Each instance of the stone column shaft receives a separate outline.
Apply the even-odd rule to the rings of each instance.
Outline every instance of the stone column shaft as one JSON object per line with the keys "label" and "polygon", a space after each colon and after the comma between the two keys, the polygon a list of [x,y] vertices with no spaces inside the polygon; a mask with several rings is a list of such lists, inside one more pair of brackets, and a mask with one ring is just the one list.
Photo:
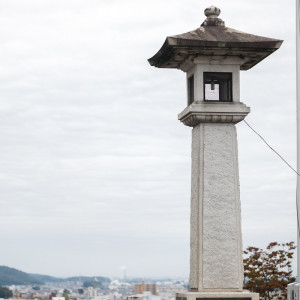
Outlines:
{"label": "stone column shaft", "polygon": [[213,291],[227,292],[232,291],[242,291],[243,281],[242,247],[241,222],[237,144],[236,128],[234,124],[228,123],[200,123],[193,128],[192,135],[192,176],[191,199],[190,276],[190,291],[206,292]]}

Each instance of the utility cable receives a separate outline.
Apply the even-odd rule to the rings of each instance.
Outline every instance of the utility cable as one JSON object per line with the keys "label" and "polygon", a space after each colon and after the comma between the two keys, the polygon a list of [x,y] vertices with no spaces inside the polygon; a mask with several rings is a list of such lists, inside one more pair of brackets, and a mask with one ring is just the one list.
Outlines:
{"label": "utility cable", "polygon": [[282,161],[284,161],[287,166],[299,176],[300,176],[300,174],[285,160],[275,149],[271,147],[263,137],[255,130],[244,120],[244,121],[251,130],[260,137],[265,144],[276,154],[277,154]]}
{"label": "utility cable", "polygon": [[[262,139],[262,140],[273,152],[279,156],[281,160],[283,160],[287,166],[299,176],[300,176],[300,174],[284,159],[276,150],[272,148],[262,136],[255,130],[244,120],[244,121],[249,128]],[[300,232],[299,215],[299,209],[298,205],[297,196],[296,197],[296,206],[297,218],[298,236],[299,237],[298,239],[300,240]]]}

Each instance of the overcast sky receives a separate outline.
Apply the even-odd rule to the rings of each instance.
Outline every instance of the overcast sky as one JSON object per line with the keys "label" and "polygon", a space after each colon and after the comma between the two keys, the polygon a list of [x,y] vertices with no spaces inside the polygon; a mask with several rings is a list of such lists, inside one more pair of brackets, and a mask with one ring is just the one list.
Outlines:
{"label": "overcast sky", "polygon": [[[225,22],[226,26],[250,33],[285,40],[281,48],[254,68],[241,74],[241,100],[252,108],[247,120],[277,151],[296,167],[295,36],[295,0],[226,0],[204,1],[186,0],[0,0],[0,257],[0,264],[30,272],[57,276],[86,275],[122,276],[121,266],[127,266],[127,276],[189,276],[189,218],[191,129],[178,122],[177,115],[186,107],[185,74],[179,70],[158,69],[150,66],[146,60],[157,52],[167,36],[194,30],[205,20],[204,9],[213,4],[223,10],[220,16]],[[284,242],[296,240],[296,217],[295,208],[296,176],[243,123],[237,124],[238,132],[242,214],[243,245],[263,246],[272,241]]]}

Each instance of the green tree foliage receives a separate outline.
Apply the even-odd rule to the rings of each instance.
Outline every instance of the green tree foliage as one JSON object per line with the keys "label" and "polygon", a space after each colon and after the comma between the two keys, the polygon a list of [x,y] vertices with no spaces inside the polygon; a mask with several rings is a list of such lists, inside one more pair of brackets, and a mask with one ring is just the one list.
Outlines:
{"label": "green tree foliage", "polygon": [[66,299],[64,300],[69,300],[70,296],[70,291],[68,289],[64,289],[63,292],[63,297]]}
{"label": "green tree foliage", "polygon": [[9,299],[7,298],[12,298],[13,296],[13,295],[12,291],[5,287],[0,287],[0,298]]}
{"label": "green tree foliage", "polygon": [[64,293],[63,296],[65,299],[65,300],[69,300],[69,294],[68,293]]}
{"label": "green tree foliage", "polygon": [[42,282],[37,279],[32,277],[26,273],[23,272],[15,269],[4,266],[0,266],[0,285],[13,285],[11,284],[20,285],[31,285],[42,284]]}
{"label": "green tree foliage", "polygon": [[80,288],[79,290],[78,288],[78,293],[81,295],[85,294],[84,293],[84,289]]}
{"label": "green tree foliage", "polygon": [[287,284],[291,283],[295,281],[295,277],[292,276],[292,272],[291,265],[295,247],[294,242],[286,243],[281,243],[273,242],[268,245],[266,250],[249,246],[244,252],[245,257],[243,261],[244,263],[244,277],[245,275],[244,289],[246,289],[260,294],[260,299],[265,300],[274,299],[283,300],[287,298]]}

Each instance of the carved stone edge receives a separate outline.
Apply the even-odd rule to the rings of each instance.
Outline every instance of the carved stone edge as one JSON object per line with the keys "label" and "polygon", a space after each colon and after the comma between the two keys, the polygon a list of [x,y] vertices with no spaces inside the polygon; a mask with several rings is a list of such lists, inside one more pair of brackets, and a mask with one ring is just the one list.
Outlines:
{"label": "carved stone edge", "polygon": [[178,118],[184,125],[188,126],[193,127],[201,123],[231,123],[235,124],[243,120],[247,116],[251,109],[244,104],[240,102],[237,103],[198,103],[194,103],[187,107],[184,111],[179,114]]}
{"label": "carved stone edge", "polygon": [[253,300],[259,300],[259,294],[257,293],[252,293],[247,291],[239,292],[223,292],[225,291],[220,292],[214,291],[216,292],[197,292],[177,293],[175,295],[175,300],[178,298],[183,299],[190,300],[194,300],[204,298],[219,298],[223,299],[230,298],[250,298]]}
{"label": "carved stone edge", "polygon": [[235,115],[231,114],[221,114],[217,115],[215,114],[211,115],[211,114],[191,113],[191,114],[179,120],[185,125],[188,126],[193,127],[199,124],[200,123],[231,123],[235,124],[241,121],[245,118],[248,113]]}

